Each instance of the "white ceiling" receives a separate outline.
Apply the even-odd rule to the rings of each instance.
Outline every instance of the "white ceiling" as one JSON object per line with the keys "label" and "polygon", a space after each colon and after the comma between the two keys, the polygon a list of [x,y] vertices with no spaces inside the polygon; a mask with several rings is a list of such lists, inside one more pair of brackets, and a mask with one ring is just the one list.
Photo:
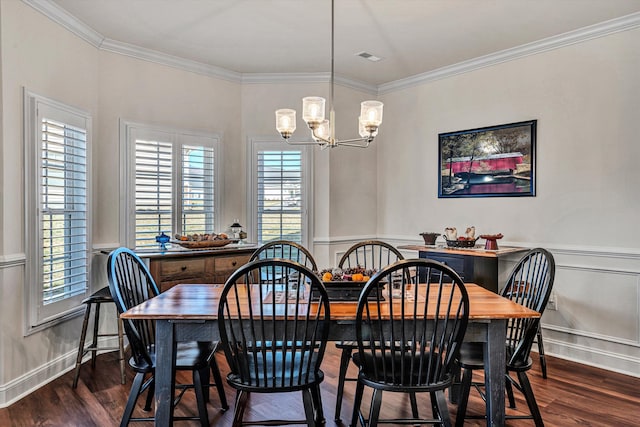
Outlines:
{"label": "white ceiling", "polygon": [[[640,0],[335,0],[335,73],[340,76],[374,86],[421,74],[635,13],[640,13]],[[54,3],[108,40],[130,44],[238,73],[316,73],[330,71],[330,0],[24,0],[33,3]],[[384,59],[374,63],[355,55],[363,50]]]}

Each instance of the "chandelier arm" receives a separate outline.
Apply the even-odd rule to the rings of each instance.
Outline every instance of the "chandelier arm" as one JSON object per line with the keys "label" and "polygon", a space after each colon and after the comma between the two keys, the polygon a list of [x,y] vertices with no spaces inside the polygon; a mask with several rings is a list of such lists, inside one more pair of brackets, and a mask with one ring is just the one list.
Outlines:
{"label": "chandelier arm", "polygon": [[285,139],[285,142],[290,145],[311,145],[315,146],[322,145],[327,145],[327,143],[323,142],[324,143],[320,143],[313,141],[292,141],[288,139]]}
{"label": "chandelier arm", "polygon": [[366,138],[354,139],[341,141],[337,141],[335,142],[335,146],[345,146],[359,148],[367,148],[370,144],[373,139],[368,137]]}

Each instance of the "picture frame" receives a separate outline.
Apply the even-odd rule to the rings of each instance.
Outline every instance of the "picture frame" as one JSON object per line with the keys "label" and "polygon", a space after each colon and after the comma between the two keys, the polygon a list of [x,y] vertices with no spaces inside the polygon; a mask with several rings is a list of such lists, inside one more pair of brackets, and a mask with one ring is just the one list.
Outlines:
{"label": "picture frame", "polygon": [[525,121],[460,131],[442,133],[438,134],[438,198],[491,197],[535,197],[535,153],[537,120]]}

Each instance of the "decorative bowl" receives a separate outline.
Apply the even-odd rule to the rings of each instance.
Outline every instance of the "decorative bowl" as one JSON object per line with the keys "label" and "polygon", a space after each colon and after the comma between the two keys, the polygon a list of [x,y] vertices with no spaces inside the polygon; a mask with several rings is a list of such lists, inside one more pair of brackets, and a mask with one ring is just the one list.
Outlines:
{"label": "decorative bowl", "polygon": [[470,240],[448,240],[445,238],[448,247],[461,248],[473,248],[479,238],[480,237]]}
{"label": "decorative bowl", "polygon": [[440,235],[439,233],[431,232],[424,232],[419,234],[423,237],[425,244],[426,245],[435,245],[436,238],[437,239]]}
{"label": "decorative bowl", "polygon": [[171,242],[179,245],[186,248],[191,249],[198,249],[207,248],[222,247],[227,245],[231,243],[237,243],[239,239],[220,239],[216,240],[190,241],[171,240]]}

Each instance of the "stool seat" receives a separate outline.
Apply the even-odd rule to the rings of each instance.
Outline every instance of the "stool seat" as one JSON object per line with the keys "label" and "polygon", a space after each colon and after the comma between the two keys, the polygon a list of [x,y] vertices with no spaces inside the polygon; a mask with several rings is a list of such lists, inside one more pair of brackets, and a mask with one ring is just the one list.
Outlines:
{"label": "stool seat", "polygon": [[81,304],[98,303],[112,303],[114,302],[111,295],[108,287],[105,287],[95,292],[88,297],[83,300]]}
{"label": "stool seat", "polygon": [[[76,389],[79,378],[82,360],[87,353],[92,352],[92,367],[95,367],[96,356],[98,351],[119,351],[119,358],[121,374],[121,383],[125,384],[126,380],[125,371],[124,344],[122,323],[117,317],[117,333],[112,333],[98,334],[99,325],[100,305],[108,303],[115,304],[113,300],[108,285],[95,292],[82,301],[86,306],[76,361],[74,378],[72,387]],[[95,305],[95,310],[92,342],[90,346],[85,347],[86,336],[92,308]],[[113,336],[118,336],[118,347],[107,346],[101,347],[98,344],[98,337],[110,337]]]}

